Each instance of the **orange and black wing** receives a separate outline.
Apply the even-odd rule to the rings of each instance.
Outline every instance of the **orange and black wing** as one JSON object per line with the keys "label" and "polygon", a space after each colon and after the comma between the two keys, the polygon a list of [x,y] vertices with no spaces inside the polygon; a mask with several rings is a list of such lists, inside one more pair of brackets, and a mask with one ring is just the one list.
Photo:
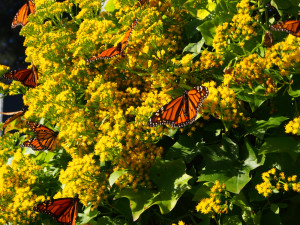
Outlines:
{"label": "orange and black wing", "polygon": [[24,86],[28,87],[33,88],[37,86],[37,81],[38,77],[36,69],[33,65],[31,69],[24,69],[11,71],[3,75],[3,78],[8,79],[17,80],[15,81],[20,81]]}
{"label": "orange and black wing", "polygon": [[33,139],[31,139],[21,144],[20,147],[27,147],[31,148],[35,151],[40,151],[47,150],[47,148],[46,148],[40,144],[40,142],[35,138]]}
{"label": "orange and black wing", "polygon": [[109,59],[116,56],[121,55],[125,52],[124,51],[126,48],[129,41],[130,36],[135,27],[138,22],[137,18],[132,24],[130,28],[126,33],[122,41],[117,44],[117,46],[110,48],[86,60],[88,62],[90,62],[101,59]]}
{"label": "orange and black wing", "polygon": [[298,20],[288,20],[286,21],[282,21],[275,24],[271,26],[271,30],[272,29],[276,31],[283,31],[291,34],[295,36],[300,37],[300,21]]}
{"label": "orange and black wing", "polygon": [[153,127],[159,125],[168,124],[173,127],[177,128],[178,127],[183,127],[192,123],[193,123],[196,118],[199,108],[207,97],[209,93],[208,88],[201,86],[197,86],[189,91],[185,91],[183,96],[178,97],[162,107],[156,112],[152,115],[148,122],[148,126]]}
{"label": "orange and black wing", "polygon": [[35,211],[51,215],[55,221],[62,225],[75,225],[78,214],[78,205],[79,199],[77,193],[74,198],[65,198],[55,199],[50,201],[46,201],[42,203],[40,203],[32,209]]}
{"label": "orange and black wing", "polygon": [[26,25],[28,21],[28,17],[31,13],[34,14],[35,12],[35,4],[30,0],[22,6],[15,16],[12,23],[11,27],[14,28],[19,25],[24,26]]}
{"label": "orange and black wing", "polygon": [[58,134],[58,132],[55,132],[47,127],[43,125],[33,122],[28,121],[27,124],[28,127],[34,132],[36,136],[35,138],[25,142],[22,145],[21,143],[21,147],[30,147],[34,150],[38,151],[47,150],[51,150],[54,145],[54,143]]}

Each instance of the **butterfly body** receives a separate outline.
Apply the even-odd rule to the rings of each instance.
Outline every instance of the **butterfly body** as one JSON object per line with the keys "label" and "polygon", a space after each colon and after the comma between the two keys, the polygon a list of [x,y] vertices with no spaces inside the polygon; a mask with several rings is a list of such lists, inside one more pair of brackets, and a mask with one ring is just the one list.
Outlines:
{"label": "butterfly body", "polygon": [[28,22],[28,16],[35,13],[35,5],[32,0],[30,0],[24,4],[17,13],[14,18],[12,23],[11,27],[14,28],[20,25],[23,26],[25,26]]}
{"label": "butterfly body", "polygon": [[3,78],[8,79],[17,80],[15,81],[20,81],[24,86],[32,88],[36,87],[37,85],[38,74],[35,67],[33,65],[31,69],[24,69],[11,71],[3,75]]}
{"label": "butterfly body", "polygon": [[197,86],[189,91],[185,90],[184,94],[168,103],[162,107],[152,115],[148,122],[148,126],[153,127],[158,125],[162,125],[167,124],[175,128],[179,127],[183,127],[190,124],[194,122],[198,113],[199,109],[203,102],[207,97],[209,93],[208,88],[203,86]]}
{"label": "butterfly body", "polygon": [[124,52],[126,48],[130,38],[132,32],[138,22],[137,18],[132,24],[130,28],[126,33],[122,41],[117,44],[117,46],[110,48],[86,60],[88,62],[90,62],[101,59],[109,59],[120,55],[124,55]]}
{"label": "butterfly body", "polygon": [[300,21],[298,20],[287,20],[285,21],[281,21],[277,23],[272,25],[271,28],[272,29],[276,31],[283,31],[298,37],[300,37]]}
{"label": "butterfly body", "polygon": [[49,150],[51,150],[54,145],[54,143],[58,134],[58,132],[55,132],[47,127],[43,125],[33,122],[28,121],[27,124],[28,127],[34,132],[36,136],[35,138],[25,142],[19,146],[24,147],[29,147],[36,151]]}
{"label": "butterfly body", "polygon": [[53,217],[54,220],[58,223],[62,225],[75,225],[78,214],[78,205],[79,199],[77,193],[74,198],[63,198],[51,200],[48,200],[44,202],[40,203],[33,208],[34,211],[41,212],[49,215]]}

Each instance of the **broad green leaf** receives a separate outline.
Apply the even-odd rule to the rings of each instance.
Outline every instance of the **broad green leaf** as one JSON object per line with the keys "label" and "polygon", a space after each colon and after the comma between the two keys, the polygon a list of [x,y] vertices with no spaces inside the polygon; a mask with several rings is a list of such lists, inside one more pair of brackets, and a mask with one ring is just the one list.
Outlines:
{"label": "broad green leaf", "polygon": [[120,193],[115,196],[117,198],[125,197],[125,198],[129,199],[130,203],[130,207],[132,212],[133,220],[135,221],[139,218],[142,213],[153,205],[155,201],[155,197],[156,197],[160,194],[158,193],[154,193],[149,190],[141,189],[137,191],[139,192],[134,192],[133,190],[129,189],[123,189]]}
{"label": "broad green leaf", "polygon": [[191,43],[186,46],[183,51],[184,52],[189,52],[193,53],[193,58],[200,54],[201,53],[201,49],[204,43],[204,39],[202,37],[201,41],[200,41],[197,43]]}
{"label": "broad green leaf", "polygon": [[86,207],[83,213],[79,213],[79,215],[80,221],[78,221],[82,224],[85,224],[90,223],[93,219],[93,218],[97,217],[100,213],[99,211],[95,209],[96,210],[91,211],[91,209],[92,205],[90,203],[90,205]]}
{"label": "broad green leaf", "polygon": [[211,20],[209,21],[205,21],[204,23],[197,27],[197,28],[201,33],[205,41],[205,44],[211,46],[212,46],[213,39],[216,32],[216,27],[218,24]]}
{"label": "broad green leaf", "polygon": [[263,158],[257,158],[254,151],[250,145],[246,140],[244,144],[243,149],[246,153],[246,157],[243,162],[239,157],[239,153],[241,150],[238,145],[233,143],[226,138],[222,142],[222,146],[218,145],[210,146],[202,146],[200,149],[203,155],[205,164],[200,176],[198,177],[198,181],[209,181],[214,182],[217,180],[225,184],[228,191],[235,193],[239,193],[243,188],[251,179],[249,172],[254,169],[263,164]]}
{"label": "broad green leaf", "polygon": [[173,146],[169,148],[168,152],[166,154],[166,159],[173,159],[182,158],[188,163],[192,161],[195,156],[199,154],[199,150],[196,148],[195,147],[195,142],[191,137],[187,136],[180,136],[178,140]]}
{"label": "broad green leaf", "polygon": [[118,178],[124,174],[128,173],[127,172],[127,170],[119,170],[114,172],[110,175],[109,179],[109,183],[111,187],[112,186]]}
{"label": "broad green leaf", "polygon": [[298,140],[293,137],[285,136],[282,136],[278,137],[272,137],[266,138],[264,143],[260,149],[260,154],[264,154],[284,152],[288,153],[291,157],[291,158],[295,160],[297,159],[297,156],[300,152],[300,144],[299,140]]}
{"label": "broad green leaf", "polygon": [[156,203],[158,205],[162,214],[170,212],[175,206],[178,200],[181,196],[186,190],[191,189],[187,182],[192,178],[185,173],[185,163],[181,159],[173,161],[169,161],[169,162],[157,160],[151,169],[150,175],[151,179],[156,186],[158,191],[152,191],[144,189],[141,189],[136,192],[132,190],[123,190],[116,196],[117,198],[124,197],[130,199],[130,207],[132,211],[134,221],[138,219],[141,214],[147,209]]}
{"label": "broad green leaf", "polygon": [[254,112],[268,99],[272,97],[270,96],[266,96],[265,93],[265,89],[263,86],[259,86],[255,88],[254,92],[251,93],[247,90],[240,92],[237,94],[237,98],[244,101],[248,102],[250,105],[252,112]]}
{"label": "broad green leaf", "polygon": [[114,0],[108,0],[108,1],[105,6],[104,9],[108,12],[112,12],[116,10],[116,9],[114,5]]}
{"label": "broad green leaf", "polygon": [[262,139],[266,131],[271,128],[279,127],[282,123],[283,122],[289,119],[289,118],[281,116],[279,117],[270,117],[268,121],[262,120],[260,120],[256,121],[256,124],[252,126],[251,127],[248,131],[247,133],[250,134],[252,134],[261,138]]}

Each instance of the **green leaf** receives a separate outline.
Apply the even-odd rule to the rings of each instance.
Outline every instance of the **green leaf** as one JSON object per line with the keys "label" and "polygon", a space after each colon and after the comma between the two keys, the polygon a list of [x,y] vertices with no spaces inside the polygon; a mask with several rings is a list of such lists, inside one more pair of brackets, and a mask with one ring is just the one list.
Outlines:
{"label": "green leaf", "polygon": [[212,44],[214,37],[216,33],[216,26],[219,25],[215,22],[211,20],[209,21],[205,21],[204,23],[197,27],[197,28],[201,33],[205,41],[205,44],[211,46],[212,46]]}
{"label": "green leaf", "polygon": [[83,213],[79,213],[80,223],[81,224],[86,224],[92,221],[93,219],[93,218],[97,217],[100,213],[99,211],[95,209],[96,210],[91,211],[92,204],[91,206],[91,204],[87,207],[86,207]]}
{"label": "green leaf", "polygon": [[200,54],[201,53],[201,49],[205,41],[204,42],[204,38],[203,38],[197,43],[189,43],[183,50],[183,52],[189,52],[193,53],[193,58]]}
{"label": "green leaf", "polygon": [[272,212],[276,213],[274,214],[279,214],[279,210],[280,212],[279,207],[279,206],[275,204],[271,204],[270,208]]}
{"label": "green leaf", "polygon": [[300,153],[300,142],[293,137],[285,136],[282,136],[278,137],[272,137],[266,138],[264,143],[260,149],[260,154],[264,154],[284,152],[288,153],[291,157],[292,159],[296,160],[297,158],[298,153]]}
{"label": "green leaf", "polygon": [[[200,176],[198,177],[198,181],[207,181],[214,182],[217,180],[226,185],[226,189],[231,192],[235,193],[239,193],[243,188],[251,179],[249,172],[254,169],[263,164],[265,158],[257,158],[256,154],[250,144],[246,141],[241,148],[228,138],[223,138],[222,142],[222,146],[216,145],[208,147],[209,146],[202,146],[200,150],[203,154],[204,167],[202,171]],[[239,157],[239,151],[245,151],[245,158],[243,162]]]}
{"label": "green leaf", "polygon": [[169,161],[169,162],[157,160],[151,169],[150,176],[154,184],[156,184],[157,190],[156,192],[144,189],[141,189],[136,192],[132,190],[127,189],[122,191],[116,195],[116,198],[124,197],[129,199],[134,221],[136,221],[143,212],[154,204],[158,205],[162,214],[170,212],[175,206],[178,200],[181,196],[186,190],[191,189],[187,182],[192,178],[185,173],[185,163],[180,159],[173,161]]}
{"label": "green leaf", "polygon": [[187,136],[180,136],[178,140],[173,146],[169,148],[168,152],[166,154],[165,158],[168,159],[172,159],[183,158],[185,162],[190,163],[194,158],[196,156],[200,153],[198,149],[196,148],[195,147],[195,142],[191,137]]}
{"label": "green leaf", "polygon": [[114,5],[114,0],[108,0],[108,1],[105,6],[106,7],[104,7],[107,12],[114,12],[116,9]]}
{"label": "green leaf", "polygon": [[282,123],[283,122],[289,119],[289,118],[281,116],[277,117],[270,117],[268,121],[262,120],[260,120],[256,121],[256,124],[252,126],[251,127],[247,133],[250,134],[252,134],[261,138],[262,139],[264,134],[265,134],[268,129],[272,128],[279,127]]}
{"label": "green leaf", "polygon": [[127,173],[127,170],[119,170],[114,172],[110,175],[109,179],[109,183],[111,187],[119,177]]}
{"label": "green leaf", "polygon": [[237,96],[238,99],[248,102],[250,105],[252,112],[254,112],[268,99],[272,97],[270,96],[266,96],[265,93],[265,88],[262,86],[257,86],[254,91],[255,92],[249,92],[249,90],[244,90],[238,93]]}

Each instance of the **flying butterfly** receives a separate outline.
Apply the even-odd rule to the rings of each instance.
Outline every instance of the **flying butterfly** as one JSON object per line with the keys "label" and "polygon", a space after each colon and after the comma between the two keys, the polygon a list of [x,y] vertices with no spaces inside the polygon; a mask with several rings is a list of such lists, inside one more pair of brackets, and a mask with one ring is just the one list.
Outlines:
{"label": "flying butterfly", "polygon": [[101,59],[109,59],[113,57],[115,57],[119,55],[124,55],[124,51],[126,48],[130,38],[131,34],[138,22],[138,21],[136,18],[130,27],[130,28],[126,33],[122,41],[117,44],[117,46],[110,48],[86,60],[88,62],[90,62]]}
{"label": "flying butterfly", "polygon": [[29,147],[36,151],[49,150],[53,149],[54,143],[58,134],[58,132],[55,132],[47,127],[43,125],[33,122],[27,121],[27,126],[35,133],[36,137],[33,139],[27,141],[20,145],[20,147]]}
{"label": "flying butterfly", "polygon": [[33,1],[31,0],[30,0],[24,4],[17,13],[14,18],[12,23],[11,27],[14,28],[19,25],[24,26],[28,23],[28,16],[35,13],[35,5]]}
{"label": "flying butterfly", "polygon": [[40,203],[33,208],[33,210],[39,212],[47,214],[53,217],[54,220],[58,223],[62,225],[75,225],[78,214],[78,204],[79,200],[78,195],[77,193],[74,198],[61,198],[52,200],[48,200],[44,202]]}
{"label": "flying butterfly", "polygon": [[24,86],[32,88],[36,87],[37,85],[38,74],[36,69],[33,65],[31,69],[24,69],[11,71],[3,75],[3,78],[8,79],[17,80],[15,81],[20,81]]}
{"label": "flying butterfly", "polygon": [[183,127],[192,123],[193,123],[196,118],[199,108],[207,97],[209,93],[208,88],[203,86],[197,86],[189,91],[185,90],[184,94],[168,103],[155,112],[154,112],[148,122],[148,126],[153,127],[159,125],[167,124],[175,128],[179,127]]}
{"label": "flying butterfly", "polygon": [[284,21],[281,21],[277,23],[272,25],[271,28],[272,29],[276,31],[283,31],[293,35],[297,37],[300,37],[300,20],[288,20]]}

